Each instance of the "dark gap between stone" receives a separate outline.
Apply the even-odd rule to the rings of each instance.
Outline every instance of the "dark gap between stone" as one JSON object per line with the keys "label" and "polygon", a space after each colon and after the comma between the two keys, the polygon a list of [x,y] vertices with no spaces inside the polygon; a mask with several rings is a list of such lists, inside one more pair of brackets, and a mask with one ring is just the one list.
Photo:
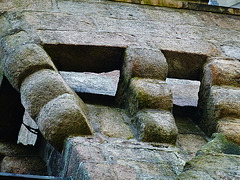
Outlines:
{"label": "dark gap between stone", "polygon": [[200,80],[202,75],[203,70],[203,66],[206,61],[207,57],[206,55],[196,54],[184,52],[171,51],[167,50],[161,50],[166,58],[168,65],[168,77],[171,78],[185,79],[192,80]]}

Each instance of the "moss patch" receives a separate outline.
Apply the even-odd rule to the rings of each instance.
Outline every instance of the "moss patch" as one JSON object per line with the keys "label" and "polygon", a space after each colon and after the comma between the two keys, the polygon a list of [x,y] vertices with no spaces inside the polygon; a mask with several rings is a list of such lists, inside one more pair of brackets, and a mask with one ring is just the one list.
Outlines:
{"label": "moss patch", "polygon": [[227,154],[240,155],[240,146],[230,141],[228,141],[224,135],[219,133],[220,134],[217,133],[213,134],[213,136],[214,139],[204,146],[203,147],[199,152],[200,154],[203,153],[218,153]]}

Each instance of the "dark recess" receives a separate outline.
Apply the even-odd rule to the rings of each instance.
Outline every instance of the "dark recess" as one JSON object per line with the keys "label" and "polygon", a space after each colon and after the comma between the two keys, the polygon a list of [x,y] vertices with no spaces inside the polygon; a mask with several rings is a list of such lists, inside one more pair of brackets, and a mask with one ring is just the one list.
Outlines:
{"label": "dark recess", "polygon": [[21,103],[20,96],[20,95],[11,85],[5,77],[4,76],[2,84],[0,88],[0,140],[9,140],[17,142],[18,134],[22,121],[24,112],[24,108]]}
{"label": "dark recess", "polygon": [[103,72],[108,72],[114,70],[121,70],[123,60],[122,60],[125,48],[117,47],[97,46],[77,45],[55,44],[44,44],[43,46],[45,50],[49,55],[56,66],[60,71],[64,71],[87,72],[94,72],[98,73]]}
{"label": "dark recess", "polygon": [[194,80],[201,80],[201,78],[203,70],[203,65],[205,64],[207,57],[206,55],[193,54],[193,53],[180,52],[165,50],[161,50],[166,58],[168,65],[168,77],[171,78],[185,79]]}

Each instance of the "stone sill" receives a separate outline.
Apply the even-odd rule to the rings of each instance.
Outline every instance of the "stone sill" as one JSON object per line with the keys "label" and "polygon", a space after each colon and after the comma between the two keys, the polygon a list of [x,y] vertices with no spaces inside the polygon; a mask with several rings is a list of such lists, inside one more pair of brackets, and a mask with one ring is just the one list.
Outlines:
{"label": "stone sill", "polygon": [[205,11],[210,12],[227,14],[236,15],[240,15],[240,9],[236,8],[227,7],[219,6],[215,6],[193,2],[182,1],[172,0],[110,0],[113,1],[122,2],[138,4],[147,5],[157,6],[162,7],[168,7],[172,8],[185,9],[201,11]]}

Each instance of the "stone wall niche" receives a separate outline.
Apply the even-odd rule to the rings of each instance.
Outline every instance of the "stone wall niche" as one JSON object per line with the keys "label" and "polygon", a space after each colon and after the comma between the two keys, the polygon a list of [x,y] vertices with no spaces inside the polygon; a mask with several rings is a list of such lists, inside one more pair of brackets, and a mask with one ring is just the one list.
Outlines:
{"label": "stone wall niche", "polygon": [[75,92],[86,102],[92,104],[98,104],[114,106],[115,102],[115,97],[118,85],[121,67],[122,69],[123,56],[125,49],[124,47],[95,46],[91,45],[87,45],[53,44],[44,44],[44,48],[51,58],[64,79]]}

